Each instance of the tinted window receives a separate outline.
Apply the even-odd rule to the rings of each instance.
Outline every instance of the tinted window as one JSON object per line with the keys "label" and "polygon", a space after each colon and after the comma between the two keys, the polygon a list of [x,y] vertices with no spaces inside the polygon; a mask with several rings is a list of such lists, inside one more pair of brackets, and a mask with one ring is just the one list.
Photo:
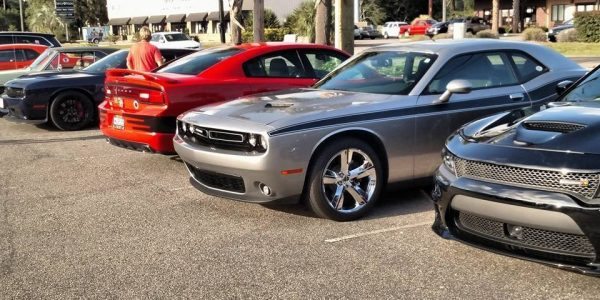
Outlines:
{"label": "tinted window", "polygon": [[12,50],[1,50],[0,53],[0,62],[14,62],[15,56],[14,51]]}
{"label": "tinted window", "polygon": [[325,89],[387,94],[407,95],[427,71],[434,61],[437,56],[430,54],[419,53],[415,52],[393,51],[386,51],[384,52],[367,52],[360,55],[344,66],[335,70],[316,85],[318,88]]}
{"label": "tinted window", "polygon": [[158,35],[153,35],[152,34],[151,41],[158,42],[160,38],[160,36]]}
{"label": "tinted window", "polygon": [[44,69],[49,70],[82,69],[92,64],[96,61],[96,57],[94,52],[61,52],[54,56],[50,62]]}
{"label": "tinted window", "polygon": [[165,39],[169,42],[178,41],[185,41],[190,39],[185,35],[183,34],[166,34],[164,35]]}
{"label": "tinted window", "polygon": [[14,44],[12,36],[4,35],[0,35],[0,44]]}
{"label": "tinted window", "polygon": [[291,78],[310,77],[305,72],[299,57],[296,51],[288,51],[282,52],[280,51],[256,58],[247,62],[243,65],[245,73],[248,77],[264,77],[287,78]]}
{"label": "tinted window", "polygon": [[26,60],[35,60],[39,55],[38,53],[32,50],[28,49],[24,49]]}
{"label": "tinted window", "polygon": [[480,54],[472,54],[464,55],[451,59],[436,75],[427,88],[427,92],[431,94],[440,94],[444,92],[448,83],[452,80],[457,79],[461,79],[469,81],[472,85],[473,89],[490,88],[517,84],[518,81],[505,55],[501,53],[484,53]]}
{"label": "tinted window", "polygon": [[346,58],[339,54],[335,52],[329,51],[302,51],[301,54],[305,55],[314,73],[314,78],[322,78],[326,75],[332,71],[346,59]]}
{"label": "tinted window", "polygon": [[171,73],[191,75],[197,75],[214,65],[230,57],[243,51],[242,49],[234,48],[220,48],[218,49],[201,51],[195,54],[187,56],[175,61],[156,72],[161,73]]}
{"label": "tinted window", "polygon": [[21,62],[26,60],[25,55],[23,50],[19,49],[17,50],[15,50],[15,55],[16,61],[17,61]]}
{"label": "tinted window", "polygon": [[542,74],[547,71],[547,68],[535,60],[528,56],[524,54],[518,53],[514,53],[510,55],[516,67],[517,72],[521,78],[521,82],[526,82]]}
{"label": "tinted window", "polygon": [[92,73],[104,73],[107,69],[112,68],[126,68],[126,58],[128,54],[128,51],[120,51],[109,55],[84,69],[84,71]]}
{"label": "tinted window", "polygon": [[34,71],[42,71],[47,64],[52,58],[56,53],[56,51],[48,49],[49,50],[45,50],[34,62],[33,61],[29,68]]}
{"label": "tinted window", "polygon": [[29,36],[15,36],[14,39],[16,43],[36,44],[44,45],[48,46],[52,46],[53,45],[44,39],[39,37]]}
{"label": "tinted window", "polygon": [[565,101],[600,101],[600,69],[598,69],[586,78],[576,87],[566,95],[563,99]]}

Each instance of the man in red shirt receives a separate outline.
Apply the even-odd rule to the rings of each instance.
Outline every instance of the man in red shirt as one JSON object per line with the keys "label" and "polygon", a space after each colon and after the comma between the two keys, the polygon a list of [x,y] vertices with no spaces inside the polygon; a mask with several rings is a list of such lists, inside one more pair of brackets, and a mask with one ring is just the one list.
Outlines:
{"label": "man in red shirt", "polygon": [[162,65],[162,55],[157,47],[149,43],[151,39],[151,32],[148,27],[145,26],[140,29],[139,34],[141,41],[133,45],[130,50],[127,59],[127,67],[132,70],[148,72]]}

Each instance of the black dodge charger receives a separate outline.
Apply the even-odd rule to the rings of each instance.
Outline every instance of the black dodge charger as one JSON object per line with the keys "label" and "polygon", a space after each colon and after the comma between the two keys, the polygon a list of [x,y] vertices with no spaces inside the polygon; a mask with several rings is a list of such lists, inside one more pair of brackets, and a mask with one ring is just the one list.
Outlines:
{"label": "black dodge charger", "polygon": [[436,210],[436,220],[432,229],[445,238],[453,238],[481,247],[506,254],[546,263],[592,275],[600,276],[600,66],[572,85],[568,82],[561,83],[557,89],[567,89],[557,101],[537,108],[527,108],[494,115],[467,124],[448,139],[443,154],[443,163],[438,170],[432,195]]}
{"label": "black dodge charger", "polygon": [[[25,122],[37,124],[50,121],[58,128],[62,130],[78,130],[84,128],[97,118],[97,107],[104,98],[104,89],[105,71],[110,68],[126,68],[126,58],[129,50],[122,50],[109,55],[84,69],[65,73],[34,73],[17,78],[6,83],[4,93],[0,99],[0,116],[7,115],[7,119],[19,122]],[[195,51],[188,49],[160,49],[165,61],[171,61]]]}

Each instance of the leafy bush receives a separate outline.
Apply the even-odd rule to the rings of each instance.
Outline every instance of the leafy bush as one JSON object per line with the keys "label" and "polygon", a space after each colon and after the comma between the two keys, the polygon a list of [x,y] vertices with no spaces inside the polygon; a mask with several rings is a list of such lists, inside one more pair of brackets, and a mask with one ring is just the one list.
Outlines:
{"label": "leafy bush", "polygon": [[107,39],[108,39],[109,43],[113,43],[114,44],[119,40],[119,36],[118,35],[114,35],[110,34]]}
{"label": "leafy bush", "polygon": [[305,36],[309,38],[309,42],[314,42],[315,38],[315,17],[316,13],[314,0],[305,0],[288,16],[284,25],[288,33],[296,34],[299,36]]}
{"label": "leafy bush", "polygon": [[491,30],[484,30],[477,32],[476,37],[477,38],[484,38],[493,39],[497,39],[499,38],[498,34],[497,34]]}
{"label": "leafy bush", "polygon": [[580,12],[576,13],[574,21],[577,34],[578,40],[582,42],[589,42],[593,43],[600,42],[600,11],[592,11],[590,12]]}
{"label": "leafy bush", "polygon": [[[288,32],[285,28],[265,28],[265,40],[268,41],[283,41],[284,37]],[[249,42],[253,42],[253,34],[252,30],[247,30],[243,32],[242,36],[243,42],[247,43]]]}
{"label": "leafy bush", "polygon": [[545,32],[540,28],[531,27],[526,29],[525,29],[522,34],[523,39],[529,41],[533,41],[544,42],[547,40],[547,36]]}
{"label": "leafy bush", "polygon": [[578,41],[578,37],[577,30],[574,28],[570,29],[569,29],[561,31],[556,37],[557,41],[560,42],[576,42]]}

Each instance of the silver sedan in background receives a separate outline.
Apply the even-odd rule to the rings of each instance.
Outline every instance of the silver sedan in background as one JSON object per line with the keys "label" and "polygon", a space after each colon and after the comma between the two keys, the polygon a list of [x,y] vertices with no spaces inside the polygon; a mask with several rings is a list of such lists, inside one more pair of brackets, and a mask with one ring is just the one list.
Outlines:
{"label": "silver sedan in background", "polygon": [[179,116],[174,146],[189,171],[191,183],[205,193],[244,201],[259,202],[303,198],[318,216],[343,221],[359,218],[371,209],[387,185],[400,184],[411,186],[431,182],[432,175],[441,161],[440,152],[447,136],[467,122],[496,112],[536,105],[556,99],[556,85],[561,81],[578,79],[586,72],[577,64],[546,47],[528,43],[493,40],[474,39],[461,41],[430,41],[372,48],[344,63],[312,88],[286,91],[243,98],[225,104],[197,108]]}

